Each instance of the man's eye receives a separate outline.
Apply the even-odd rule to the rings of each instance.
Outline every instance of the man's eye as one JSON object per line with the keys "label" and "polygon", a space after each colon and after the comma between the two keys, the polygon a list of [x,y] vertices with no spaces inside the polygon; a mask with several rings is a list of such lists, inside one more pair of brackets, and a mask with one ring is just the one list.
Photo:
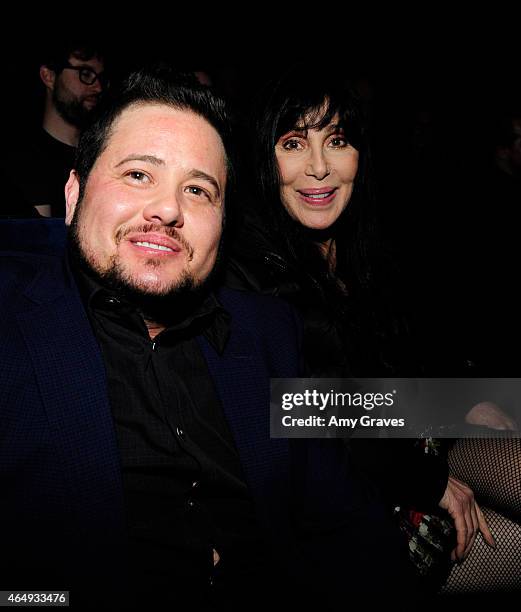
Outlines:
{"label": "man's eye", "polygon": [[81,76],[87,80],[95,80],[96,76],[96,73],[90,69],[86,68],[85,68],[81,70]]}
{"label": "man's eye", "polygon": [[143,172],[139,171],[131,171],[126,175],[128,176],[135,181],[143,183],[149,181],[149,179],[148,175]]}
{"label": "man's eye", "polygon": [[204,196],[208,198],[210,198],[210,197],[207,191],[199,187],[195,186],[188,186],[187,188],[186,186],[186,191],[190,194],[197,196]]}

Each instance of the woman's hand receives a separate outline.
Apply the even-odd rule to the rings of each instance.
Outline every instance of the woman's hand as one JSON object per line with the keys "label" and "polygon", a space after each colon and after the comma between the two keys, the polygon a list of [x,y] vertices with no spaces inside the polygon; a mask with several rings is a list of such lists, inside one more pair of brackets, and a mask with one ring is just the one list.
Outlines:
{"label": "woman's hand", "polygon": [[465,484],[449,476],[447,487],[441,500],[438,505],[447,511],[454,521],[457,534],[457,545],[450,555],[453,561],[463,561],[469,553],[473,545],[478,532],[480,531],[485,541],[490,547],[495,548],[496,544],[480,509],[474,497],[473,491]]}

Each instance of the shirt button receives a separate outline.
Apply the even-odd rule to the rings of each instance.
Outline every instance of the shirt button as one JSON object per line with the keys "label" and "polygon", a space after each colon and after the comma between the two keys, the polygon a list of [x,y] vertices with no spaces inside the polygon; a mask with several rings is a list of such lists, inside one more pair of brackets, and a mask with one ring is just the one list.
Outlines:
{"label": "shirt button", "polygon": [[195,503],[192,499],[188,499],[187,504],[190,508],[193,508],[195,504]]}
{"label": "shirt button", "polygon": [[117,297],[113,296],[108,296],[106,299],[106,303],[112,306],[116,306],[120,304],[120,300]]}
{"label": "shirt button", "polygon": [[176,427],[176,433],[178,437],[182,440],[184,440],[186,436],[185,432],[180,427]]}
{"label": "shirt button", "polygon": [[199,487],[200,486],[200,482],[196,480],[192,482],[192,488],[194,488],[194,489]]}

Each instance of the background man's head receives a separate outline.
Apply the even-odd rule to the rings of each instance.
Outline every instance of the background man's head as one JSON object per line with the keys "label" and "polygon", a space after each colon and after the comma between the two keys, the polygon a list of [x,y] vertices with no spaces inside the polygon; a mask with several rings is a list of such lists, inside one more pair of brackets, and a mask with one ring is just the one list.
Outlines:
{"label": "background man's head", "polygon": [[82,135],[78,146],[76,170],[72,172],[66,188],[67,216],[72,242],[85,264],[103,283],[139,297],[170,295],[202,285],[212,273],[219,253],[224,217],[224,200],[231,168],[229,159],[230,125],[223,101],[193,79],[177,77],[168,71],[136,72],[102,104],[96,119]]}
{"label": "background man's head", "polygon": [[101,51],[95,44],[70,40],[49,50],[40,67],[40,77],[46,88],[46,104],[54,108],[60,117],[67,123],[80,129],[84,127],[105,86],[104,59]]}

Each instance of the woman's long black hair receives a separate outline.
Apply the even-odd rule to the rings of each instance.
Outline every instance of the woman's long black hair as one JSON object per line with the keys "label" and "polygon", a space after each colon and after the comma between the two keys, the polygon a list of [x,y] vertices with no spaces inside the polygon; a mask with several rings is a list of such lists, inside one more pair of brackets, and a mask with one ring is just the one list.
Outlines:
{"label": "woman's long black hair", "polygon": [[297,64],[268,86],[259,98],[254,125],[256,143],[254,168],[259,195],[257,205],[262,207],[262,217],[269,220],[269,230],[282,255],[298,268],[304,266],[319,282],[329,275],[328,266],[316,243],[320,241],[317,231],[307,229],[289,215],[280,198],[281,179],[275,154],[275,146],[280,136],[295,128],[324,128],[337,117],[348,141],[359,152],[359,165],[352,196],[347,206],[331,230],[336,246],[336,264],[335,275],[343,281],[349,291],[369,286],[372,281],[372,261],[377,249],[374,215],[374,204],[369,139],[362,105],[354,89],[338,70]]}

